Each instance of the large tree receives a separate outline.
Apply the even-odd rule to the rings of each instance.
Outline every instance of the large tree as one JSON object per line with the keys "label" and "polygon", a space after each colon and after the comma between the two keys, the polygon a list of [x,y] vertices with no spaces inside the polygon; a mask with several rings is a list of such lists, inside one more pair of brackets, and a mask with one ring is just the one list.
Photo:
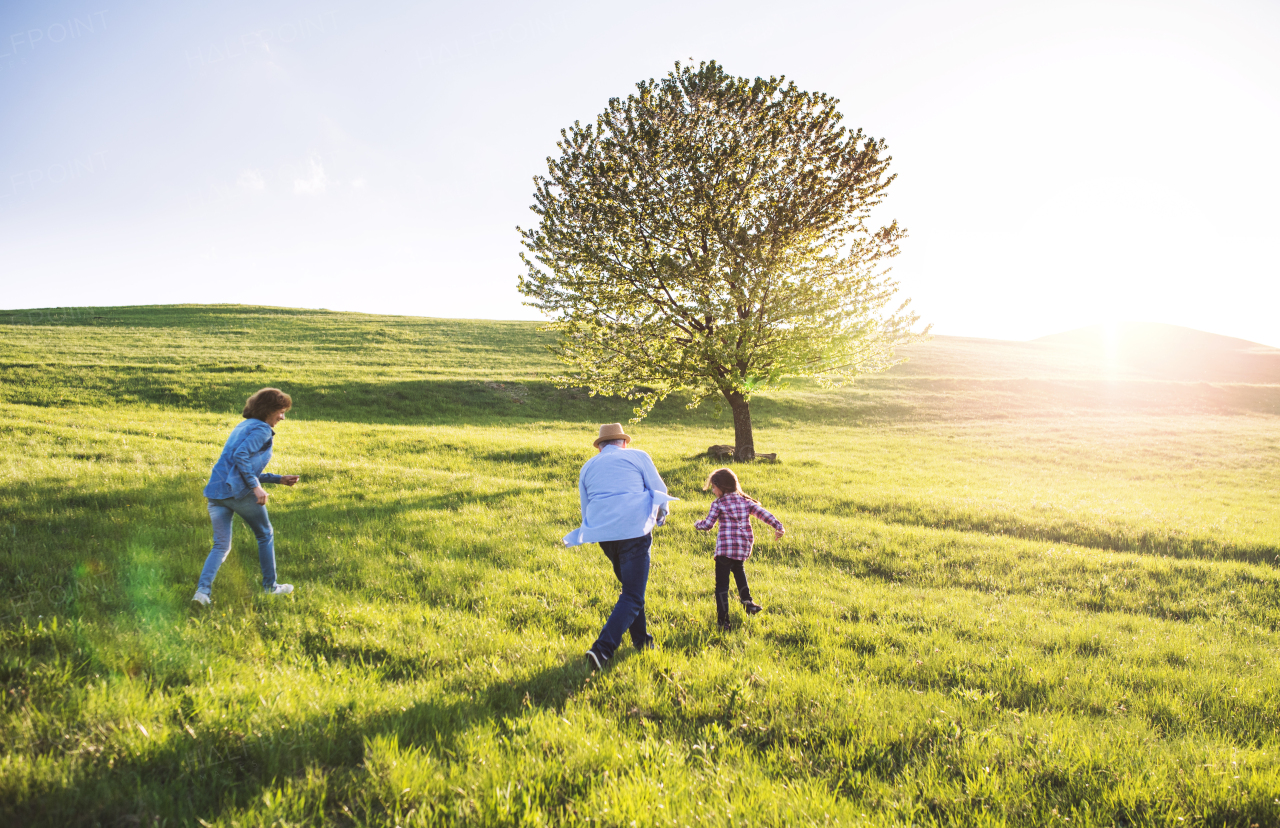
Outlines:
{"label": "large tree", "polygon": [[870,217],[892,180],[885,143],[843,128],[836,98],[800,90],[783,78],[738,79],[713,62],[676,69],[662,79],[645,81],[625,100],[614,98],[595,122],[561,131],[560,158],[548,158],[548,175],[535,177],[536,229],[522,229],[526,270],[519,282],[528,304],[548,314],[559,337],[555,349],[570,370],[555,381],[637,401],[636,420],[646,415],[659,400],[678,389],[692,393],[692,405],[719,394],[733,412],[737,460],[754,458],[749,398],[789,376],[812,376],[828,387],[844,384],[859,374],[884,370],[895,362],[894,346],[919,338],[905,303],[885,313],[897,289],[885,266],[905,234],[895,221],[874,229]]}

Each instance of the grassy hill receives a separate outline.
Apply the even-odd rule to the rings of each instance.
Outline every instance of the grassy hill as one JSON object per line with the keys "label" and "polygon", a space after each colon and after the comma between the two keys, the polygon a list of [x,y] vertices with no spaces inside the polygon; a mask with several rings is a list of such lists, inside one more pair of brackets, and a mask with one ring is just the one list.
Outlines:
{"label": "grassy hill", "polygon": [[[603,411],[615,419],[630,417],[630,406],[620,401],[589,400],[582,391],[554,389],[544,378],[559,368],[545,347],[552,341],[535,323],[445,320],[238,306],[167,306],[62,309],[0,312],[0,400],[41,406],[146,404],[178,410],[238,412],[248,394],[265,384],[286,383],[299,402],[295,418],[441,422],[499,417],[590,421]],[[1066,413],[1141,412],[1148,414],[1280,414],[1280,350],[1164,325],[1148,344],[1137,329],[1126,329],[1118,356],[1102,347],[1091,328],[1027,343],[943,336],[902,349],[907,361],[886,374],[868,377],[841,393],[826,392],[804,380],[753,402],[753,418],[766,428],[797,422],[887,422],[1058,417]],[[660,407],[655,421],[716,423],[715,405],[691,416],[677,398]],[[1182,373],[1153,362],[1156,353],[1205,355]]]}
{"label": "grassy hill", "polygon": [[[210,824],[995,825],[1268,825],[1280,810],[1280,668],[1276,659],[1280,546],[1280,387],[1271,350],[1186,333],[1103,341],[1087,333],[1023,344],[943,337],[910,348],[910,362],[839,392],[802,382],[752,401],[759,448],[779,451],[783,462],[739,467],[745,486],[789,526],[782,542],[763,537],[747,569],[764,612],[724,634],[714,628],[709,538],[690,527],[710,503],[700,483],[713,466],[701,452],[732,434],[729,416],[669,400],[633,431],[682,501],[656,539],[649,603],[661,650],[641,655],[624,650],[606,672],[590,677],[580,661],[617,594],[599,550],[555,544],[577,520],[575,480],[598,422],[627,418],[627,403],[554,388],[542,378],[556,368],[535,325],[224,306],[30,310],[0,313],[0,817],[20,825]],[[256,557],[242,525],[207,610],[189,604],[210,537],[200,487],[247,394],[268,383],[287,388],[297,405],[280,429],[272,470],[302,474],[304,482],[271,498],[281,576],[298,592],[271,602],[255,596]],[[1171,366],[1150,356],[1182,348],[1213,357]]]}

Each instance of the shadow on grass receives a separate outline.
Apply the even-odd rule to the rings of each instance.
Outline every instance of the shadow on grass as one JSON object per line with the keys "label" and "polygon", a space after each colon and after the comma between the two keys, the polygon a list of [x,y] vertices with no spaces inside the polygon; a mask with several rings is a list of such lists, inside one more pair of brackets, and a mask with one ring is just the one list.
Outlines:
{"label": "shadow on grass", "polygon": [[1280,564],[1280,547],[1273,544],[1224,541],[1216,537],[1190,535],[1176,529],[1158,530],[1092,525],[1069,520],[1059,521],[1028,522],[1011,515],[996,513],[968,513],[916,503],[882,503],[855,501],[834,502],[828,514],[847,516],[870,516],[889,524],[1002,536],[1047,543],[1063,543],[1087,548],[1194,560],[1227,561],[1272,565]]}
{"label": "shadow on grass", "polygon": [[[479,726],[504,727],[530,709],[560,710],[583,685],[588,670],[582,664],[570,663],[536,672],[514,682],[490,685],[474,699],[450,702],[424,700],[400,710],[357,715],[353,706],[342,706],[293,722],[287,734],[268,733],[240,734],[213,724],[203,727],[192,719],[158,748],[138,756],[84,765],[61,784],[26,790],[9,801],[0,800],[0,815],[13,825],[40,826],[87,826],[150,823],[167,819],[193,825],[197,819],[211,820],[260,800],[262,793],[288,778],[300,778],[316,767],[324,767],[331,777],[328,808],[365,798],[346,795],[363,784],[366,741],[392,735],[403,747],[421,747],[442,758],[457,754],[466,733]],[[365,805],[377,811],[376,802]]]}
{"label": "shadow on grass", "polygon": [[[591,396],[581,389],[561,389],[546,381],[508,382],[432,378],[387,381],[317,380],[314,373],[249,366],[114,366],[19,364],[0,364],[0,402],[41,407],[109,407],[148,405],[174,410],[239,414],[248,396],[263,386],[280,386],[294,397],[292,419],[383,424],[480,424],[498,421],[552,421],[582,423],[625,421],[634,416],[634,403],[618,397]],[[801,401],[758,396],[752,403],[753,420],[758,428],[778,427],[798,422],[857,424],[872,415],[882,419],[910,411],[855,391],[847,391]],[[650,416],[649,423],[699,425],[732,431],[732,419],[711,400],[694,409],[687,409],[688,398],[677,394],[658,404]]]}
{"label": "shadow on grass", "polygon": [[[469,699],[447,702],[425,699],[403,710],[358,714],[353,707],[338,707],[291,724],[289,733],[239,733],[211,720],[204,727],[179,700],[202,674],[199,659],[179,629],[192,612],[188,598],[207,549],[207,515],[185,479],[173,476],[107,491],[79,491],[40,481],[0,487],[0,502],[15,504],[16,534],[0,589],[7,611],[0,632],[0,703],[9,714],[27,712],[46,724],[5,752],[20,751],[29,763],[53,756],[69,766],[65,774],[0,784],[0,824],[65,826],[151,823],[155,817],[187,824],[250,804],[280,779],[301,776],[318,765],[354,778],[362,773],[365,739],[392,734],[401,742],[447,752],[477,723],[502,723],[533,707],[560,710],[586,677],[585,665],[570,662],[491,684]],[[98,728],[118,726],[89,719],[75,700],[78,689],[102,677],[110,681],[132,680],[157,695],[160,715],[167,707],[189,731],[173,727],[163,745],[128,748],[116,745],[98,760],[82,750]],[[403,682],[433,673],[426,658],[332,639],[311,630],[297,640],[302,655],[362,666],[385,682]],[[433,493],[391,505],[342,502],[340,511],[326,511],[323,519],[358,524],[402,508],[445,510],[479,502],[496,508],[520,490]],[[220,602],[235,616],[252,605],[257,567],[254,541],[237,521],[236,549],[216,584]],[[441,599],[455,604],[466,587],[455,579]],[[173,554],[176,542],[189,546],[193,529],[202,543],[181,556]],[[287,506],[274,516],[279,531],[293,510]],[[490,564],[502,565],[495,549]],[[311,522],[315,515],[292,515]]]}
{"label": "shadow on grass", "polygon": [[[243,366],[114,366],[19,364],[0,364],[0,402],[41,407],[113,407],[147,405],[169,410],[238,414],[248,396],[265,385],[284,388],[294,397],[293,419],[392,425],[476,425],[529,422],[594,423],[629,420],[635,404],[619,397],[590,396],[581,389],[561,389],[540,378],[521,382],[433,378],[361,381],[338,375],[322,380],[312,371]],[[1205,415],[1280,414],[1280,386],[1220,385],[1156,382],[911,379],[871,377],[840,391],[825,391],[797,383],[798,393],[759,395],[752,399],[752,420],[758,430],[806,426],[847,427],[945,421],[1012,420],[1082,414]],[[686,395],[673,395],[657,405],[646,421],[649,426],[684,425],[723,431],[723,442],[732,442],[732,419],[713,398],[690,410]],[[527,458],[514,455],[492,459],[523,463]]]}
{"label": "shadow on grass", "polygon": [[[98,489],[77,488],[61,482],[38,480],[0,486],[0,502],[8,504],[6,543],[0,551],[0,625],[36,624],[38,619],[62,618],[64,626],[56,638],[63,650],[80,652],[71,682],[96,673],[146,674],[145,636],[106,659],[92,643],[65,624],[89,618],[116,627],[124,619],[142,629],[187,618],[190,598],[212,540],[206,501],[188,476],[170,475],[149,478],[145,484]],[[383,533],[401,511],[451,512],[476,505],[498,512],[504,503],[525,493],[523,489],[480,490],[469,488],[399,498],[393,502],[326,499],[321,489],[270,507],[277,540],[277,562],[279,569],[369,596],[379,591],[361,575],[365,556],[334,557],[291,553],[290,548],[308,548],[308,541],[331,533],[349,535],[371,525]],[[254,598],[259,580],[256,541],[240,519],[233,522],[233,548],[214,585],[219,601],[243,602]],[[501,566],[507,553],[479,542],[443,548],[423,547],[440,560],[455,558]],[[24,667],[38,653],[24,651],[18,662],[0,671],[0,690],[27,693],[34,663]],[[451,590],[432,584],[439,599],[451,604],[467,594],[465,573],[455,573]],[[178,659],[166,672],[149,677],[161,686],[185,683],[186,659]]]}
{"label": "shadow on grass", "polygon": [[[283,780],[300,779],[311,769],[323,767],[333,780],[327,799],[330,808],[368,796],[364,766],[366,740],[392,735],[403,745],[421,747],[442,758],[458,753],[466,734],[476,727],[506,728],[529,710],[561,711],[583,684],[585,665],[572,660],[483,685],[469,699],[423,699],[402,709],[361,713],[352,706],[338,706],[291,722],[288,733],[246,733],[186,716],[168,739],[130,754],[117,754],[113,764],[83,757],[80,765],[61,781],[0,788],[0,816],[15,825],[94,825],[152,823],[156,817],[186,823],[230,813],[254,803]],[[0,488],[0,502],[19,504],[23,544],[0,592],[7,598],[23,594],[12,590],[35,589],[48,600],[45,589],[98,581],[110,584],[101,592],[67,590],[59,611],[65,616],[130,614],[139,631],[137,652],[96,662],[92,669],[122,671],[163,691],[191,682],[192,662],[172,647],[160,651],[173,619],[183,615],[185,602],[170,584],[195,577],[204,549],[182,559],[163,554],[166,540],[159,523],[186,522],[206,532],[203,502],[181,478],[175,476],[148,480],[149,485],[104,492],[66,490],[46,481]],[[363,665],[390,683],[415,678],[428,671],[421,659],[396,654],[384,648],[355,646],[320,637],[300,641],[306,653]],[[34,670],[4,678],[35,693],[28,696],[33,712],[74,733],[99,725],[57,708],[56,687],[42,698]],[[24,658],[43,659],[93,644],[68,623],[63,634],[28,636]],[[692,652],[731,641],[697,625],[672,632],[664,645]],[[806,621],[770,630],[766,637],[779,646],[804,650],[819,638]],[[337,516],[354,523],[373,520],[406,504],[342,502]],[[410,507],[453,508],[457,494],[474,503],[476,493],[423,494]],[[52,757],[79,744],[59,742],[53,734],[27,753]],[[695,456],[671,471],[680,474],[701,473],[706,461]],[[479,494],[497,507],[519,490],[506,490]],[[78,673],[65,676],[62,693],[87,677]],[[251,554],[252,545],[241,530],[242,551]],[[826,660],[816,653],[812,669],[821,669]],[[80,543],[93,541],[86,555]]]}

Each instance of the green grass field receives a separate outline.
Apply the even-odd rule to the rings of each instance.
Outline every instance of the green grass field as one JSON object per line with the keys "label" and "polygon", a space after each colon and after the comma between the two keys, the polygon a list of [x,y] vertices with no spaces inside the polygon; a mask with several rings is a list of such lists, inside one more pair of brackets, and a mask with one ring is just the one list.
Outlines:
{"label": "green grass field", "polygon": [[[534,324],[417,319],[266,308],[193,306],[0,312],[0,823],[7,825],[954,825],[1277,826],[1280,816],[1280,378],[1236,372],[1225,382],[1093,369],[1087,352],[1067,346],[940,339],[912,348],[913,362],[839,392],[801,382],[753,401],[757,449],[779,452],[781,463],[739,466],[744,486],[788,525],[783,541],[761,531],[748,571],[764,613],[715,629],[710,536],[691,529],[708,507],[706,446],[732,440],[730,416],[670,399],[632,431],[681,500],[655,542],[648,605],[659,651],[623,651],[605,671],[591,676],[581,660],[617,596],[606,561],[595,546],[565,549],[556,540],[577,523],[576,476],[599,422],[627,419],[630,404],[554,388],[540,378],[555,367]],[[287,598],[260,598],[255,543],[242,523],[208,609],[189,602],[211,538],[201,488],[247,394],[267,384],[290,391],[296,407],[279,429],[271,471],[303,475],[299,487],[271,489],[280,577],[298,588]]]}

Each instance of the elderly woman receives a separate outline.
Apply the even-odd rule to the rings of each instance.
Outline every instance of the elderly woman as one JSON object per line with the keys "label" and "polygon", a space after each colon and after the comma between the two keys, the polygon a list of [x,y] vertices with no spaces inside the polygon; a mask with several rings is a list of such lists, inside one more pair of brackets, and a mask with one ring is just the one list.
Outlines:
{"label": "elderly woman", "polygon": [[290,396],[277,388],[263,388],[249,398],[243,410],[244,421],[233,429],[212,472],[204,491],[213,528],[213,547],[205,563],[193,601],[206,605],[210,603],[213,580],[231,548],[233,516],[238,514],[255,534],[258,546],[263,588],[268,595],[281,595],[293,592],[293,586],[276,582],[273,532],[266,508],[268,496],[261,483],[280,483],[290,487],[298,482],[299,476],[262,473],[271,459],[274,429],[293,405]]}

